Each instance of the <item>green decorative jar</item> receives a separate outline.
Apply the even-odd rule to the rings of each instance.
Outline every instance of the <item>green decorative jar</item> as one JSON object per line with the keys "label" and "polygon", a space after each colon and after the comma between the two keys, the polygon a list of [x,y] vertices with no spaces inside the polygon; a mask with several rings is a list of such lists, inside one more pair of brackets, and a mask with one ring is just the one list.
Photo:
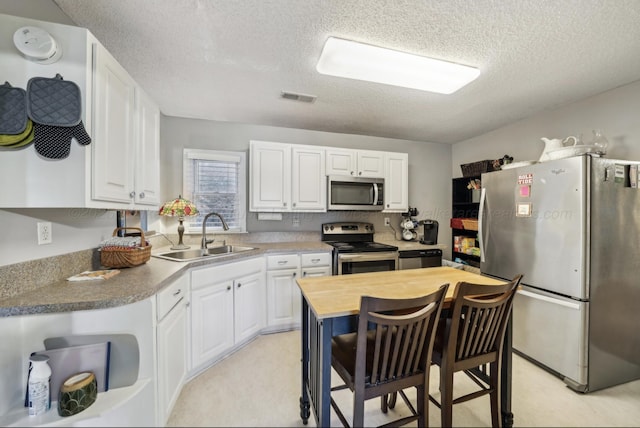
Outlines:
{"label": "green decorative jar", "polygon": [[97,382],[94,373],[90,372],[84,372],[73,375],[63,382],[60,389],[58,404],[58,411],[59,415],[64,417],[74,415],[83,411],[94,403],[97,398]]}

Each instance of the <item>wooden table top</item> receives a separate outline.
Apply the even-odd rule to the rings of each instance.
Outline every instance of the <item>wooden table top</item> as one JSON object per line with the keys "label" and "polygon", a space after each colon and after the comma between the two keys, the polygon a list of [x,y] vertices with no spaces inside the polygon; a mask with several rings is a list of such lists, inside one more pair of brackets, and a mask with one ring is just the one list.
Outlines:
{"label": "wooden table top", "polygon": [[303,295],[318,319],[358,314],[361,296],[366,295],[377,297],[394,298],[409,298],[418,297],[436,291],[442,284],[449,283],[449,288],[444,301],[451,301],[456,283],[462,281],[490,285],[499,285],[507,282],[481,275],[449,267],[437,267],[432,268],[386,271],[346,275],[302,278],[296,279]]}

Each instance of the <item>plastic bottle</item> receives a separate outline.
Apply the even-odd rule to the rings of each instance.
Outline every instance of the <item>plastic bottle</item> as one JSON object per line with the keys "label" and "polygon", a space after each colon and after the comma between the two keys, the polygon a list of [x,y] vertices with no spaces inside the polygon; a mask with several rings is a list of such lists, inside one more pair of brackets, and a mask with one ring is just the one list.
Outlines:
{"label": "plastic bottle", "polygon": [[29,372],[28,385],[28,412],[29,416],[36,416],[45,412],[50,409],[51,404],[50,380],[52,371],[47,362],[50,358],[45,355],[32,355],[30,358],[31,367]]}

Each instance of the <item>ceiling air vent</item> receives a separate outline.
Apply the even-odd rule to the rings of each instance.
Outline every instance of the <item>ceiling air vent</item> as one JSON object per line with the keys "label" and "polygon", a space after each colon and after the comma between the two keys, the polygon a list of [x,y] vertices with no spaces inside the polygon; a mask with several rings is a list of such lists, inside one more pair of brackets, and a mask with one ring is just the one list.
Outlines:
{"label": "ceiling air vent", "polygon": [[301,94],[290,92],[281,91],[281,98],[297,101],[310,103],[314,102],[317,97],[312,95]]}

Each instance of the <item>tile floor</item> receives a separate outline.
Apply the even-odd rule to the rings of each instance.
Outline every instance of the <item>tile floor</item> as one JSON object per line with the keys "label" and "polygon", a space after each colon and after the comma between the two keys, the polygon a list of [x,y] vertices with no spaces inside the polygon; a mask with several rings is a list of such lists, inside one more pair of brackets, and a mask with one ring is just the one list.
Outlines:
{"label": "tile floor", "polygon": [[[300,379],[300,331],[293,331],[261,336],[226,359],[200,374],[185,385],[168,421],[166,426],[205,426],[304,427],[299,415]],[[640,380],[586,394],[577,393],[567,388],[561,380],[522,358],[514,355],[512,410],[515,416],[514,427],[588,427],[640,426]],[[489,402],[487,396],[454,406],[453,422],[455,426],[476,427],[490,426]],[[384,415],[380,412],[378,399],[368,400],[365,410],[365,424],[370,427],[397,418],[399,413]],[[351,392],[346,390],[337,392],[336,401],[350,421]],[[463,376],[456,376],[456,395],[474,386]],[[439,410],[430,405],[429,426],[440,427]],[[438,369],[434,366],[431,373],[431,395],[439,396],[437,384]],[[403,402],[399,399],[395,412],[407,412]],[[331,426],[342,426],[333,411]],[[410,399],[415,399],[415,389],[407,393]],[[306,426],[315,427],[313,415]],[[339,383],[339,378],[334,373],[333,380]]]}

